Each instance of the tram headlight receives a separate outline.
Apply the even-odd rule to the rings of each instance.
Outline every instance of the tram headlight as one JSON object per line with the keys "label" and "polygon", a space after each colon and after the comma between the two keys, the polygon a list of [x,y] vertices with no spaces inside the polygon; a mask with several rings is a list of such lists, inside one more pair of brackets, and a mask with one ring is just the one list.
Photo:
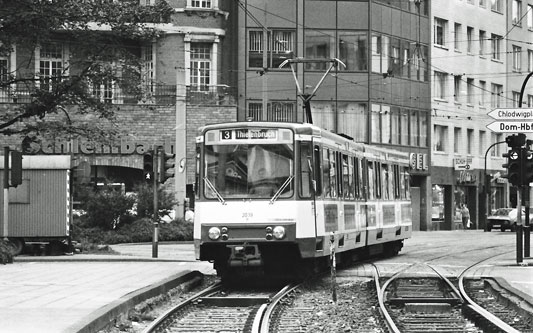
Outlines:
{"label": "tram headlight", "polygon": [[273,230],[273,235],[276,239],[280,240],[284,238],[286,233],[285,230],[286,229],[282,226],[275,226]]}
{"label": "tram headlight", "polygon": [[208,231],[208,235],[209,239],[214,240],[216,240],[220,238],[220,233],[221,235],[220,229],[217,227],[211,227]]}

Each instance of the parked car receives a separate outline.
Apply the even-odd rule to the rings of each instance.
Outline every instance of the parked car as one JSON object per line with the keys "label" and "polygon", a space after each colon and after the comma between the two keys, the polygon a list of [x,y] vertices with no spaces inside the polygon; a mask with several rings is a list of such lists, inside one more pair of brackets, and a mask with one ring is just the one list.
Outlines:
{"label": "parked car", "polygon": [[[493,214],[488,217],[486,227],[487,232],[492,230],[492,228],[499,227],[502,232],[508,230],[515,231],[516,227],[517,215],[517,208],[498,208]],[[522,214],[521,218],[523,223],[525,222],[525,211],[526,210],[522,209]],[[533,219],[533,211],[530,215],[530,224]]]}

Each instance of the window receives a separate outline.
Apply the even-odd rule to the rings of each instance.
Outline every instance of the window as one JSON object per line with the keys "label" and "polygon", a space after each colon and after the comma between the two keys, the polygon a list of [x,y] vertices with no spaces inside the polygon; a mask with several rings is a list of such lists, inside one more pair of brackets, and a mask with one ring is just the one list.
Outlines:
{"label": "window", "polygon": [[513,45],[512,47],[513,57],[513,71],[521,71],[521,47]]}
{"label": "window", "polygon": [[473,33],[474,29],[471,27],[467,27],[467,53],[472,54],[473,52]]}
{"label": "window", "polygon": [[339,59],[346,65],[346,69],[342,66],[337,67],[339,70],[354,71],[366,71],[368,66],[367,51],[367,40],[366,33],[339,31],[338,34],[338,47]]}
{"label": "window", "polygon": [[519,103],[520,99],[520,92],[514,91],[512,93],[512,98],[513,106],[514,108],[518,108],[520,107]]}
{"label": "window", "polygon": [[512,3],[512,9],[511,7],[512,13],[512,23],[517,25],[521,26],[522,10],[522,1],[518,0],[513,0]]}
{"label": "window", "polygon": [[400,117],[400,136],[401,142],[399,142],[403,145],[408,145],[409,143],[409,112],[406,110],[401,110]]}
{"label": "window", "polygon": [[409,129],[409,144],[412,146],[418,146],[419,138],[419,124],[418,111],[414,110],[413,109],[410,113],[409,122],[410,120]]}
{"label": "window", "polygon": [[55,84],[61,81],[61,78],[63,74],[63,45],[54,43],[48,43],[50,44],[45,44],[40,47],[39,69],[40,85],[41,89],[46,90],[52,90],[54,85]]}
{"label": "window", "polygon": [[528,93],[527,99],[527,103],[528,107],[533,107],[533,95],[529,95]]}
{"label": "window", "polygon": [[479,133],[479,150],[478,154],[481,156],[484,156],[485,152],[486,135],[486,131],[482,130],[480,130]]}
{"label": "window", "polygon": [[337,126],[338,132],[346,134],[354,138],[355,141],[360,141],[364,142],[368,141],[368,131],[367,127],[368,121],[367,103],[349,102],[337,101]]}
{"label": "window", "polygon": [[479,81],[479,91],[480,89],[479,96],[479,104],[481,107],[485,107],[486,101],[486,81]]}
{"label": "window", "polygon": [[501,106],[501,101],[503,90],[503,86],[498,84],[491,84],[491,107],[495,108]]}
{"label": "window", "polygon": [[8,91],[9,87],[8,88],[7,83],[9,80],[9,75],[8,58],[3,56],[0,56],[0,84],[2,85],[0,88],[0,102],[6,102],[9,95]]}
{"label": "window", "polygon": [[502,1],[504,0],[491,0],[491,10],[494,11],[501,13],[502,13]]}
{"label": "window", "polygon": [[433,151],[441,152],[445,152],[446,150],[447,132],[448,128],[445,126],[438,125],[434,125],[434,137],[433,144],[434,142]]}
{"label": "window", "polygon": [[442,19],[435,17],[434,20],[434,44],[444,47],[446,47],[445,43],[446,43],[447,20]]}
{"label": "window", "polygon": [[479,55],[481,56],[485,56],[486,40],[486,32],[482,30],[480,30],[479,33]]}
{"label": "window", "polygon": [[[411,65],[412,61],[411,56],[410,43],[407,41],[402,41],[402,77],[407,78],[411,78]],[[417,50],[416,53],[418,54]]]}
{"label": "window", "polygon": [[454,26],[454,48],[456,51],[460,51],[461,35],[462,25],[458,23],[455,23]]}
{"label": "window", "polygon": [[533,73],[533,50],[527,50],[527,71],[531,73],[532,71]]}
{"label": "window", "polygon": [[187,7],[196,8],[207,8],[207,9],[216,7],[217,0],[187,0]]}
{"label": "window", "polygon": [[262,102],[248,102],[248,117],[256,121],[288,122],[292,122],[296,121],[295,102],[277,101],[269,101],[267,104],[267,112],[265,116],[263,113],[263,106]]}
{"label": "window", "polygon": [[474,79],[470,78],[467,78],[467,104],[469,105],[473,105],[474,103],[474,83]]}
{"label": "window", "polygon": [[501,43],[502,37],[498,35],[494,34],[491,34],[492,57],[493,60],[501,60]]}
{"label": "window", "polygon": [[442,72],[435,71],[434,73],[435,81],[434,90],[435,94],[435,98],[443,100],[447,99],[446,98],[446,80],[447,74]]}
{"label": "window", "polygon": [[212,44],[208,43],[191,43],[190,50],[190,86],[198,91],[208,91],[211,83],[211,52]]}
{"label": "window", "polygon": [[[293,57],[295,32],[288,30],[273,30],[268,32],[267,37],[267,46],[268,44],[266,62],[267,60],[266,68],[278,68],[281,63],[286,60]],[[249,42],[248,63],[249,67],[256,67],[261,68],[265,67],[263,63],[264,41],[264,30],[253,30],[249,32]]]}
{"label": "window", "polygon": [[388,69],[389,61],[389,37],[380,35],[372,35],[372,71],[378,73],[387,73]]}
{"label": "window", "polygon": [[479,6],[482,7],[486,7],[486,1],[484,0],[479,0]]}
{"label": "window", "polygon": [[[330,31],[320,31],[316,30],[306,29],[305,34],[305,57],[313,59],[330,59],[335,57],[335,41],[334,32]],[[308,70],[324,70],[328,67],[326,63],[306,63],[304,67]]]}
{"label": "window", "polygon": [[388,68],[393,76],[400,76],[401,74],[401,70],[400,49],[400,40],[395,38],[391,38],[391,48]]}
{"label": "window", "polygon": [[455,75],[454,78],[454,100],[456,103],[460,103],[461,101],[460,94],[461,96],[461,86],[462,84],[460,75]]}
{"label": "window", "polygon": [[462,147],[461,128],[455,127],[454,128],[454,153],[458,154],[459,152],[460,154],[460,147]]}
{"label": "window", "polygon": [[[490,154],[492,157],[501,156],[502,152],[501,151],[501,145],[495,145],[494,149],[491,149],[491,153]],[[494,143],[503,141],[502,139],[503,135],[501,134],[491,133],[491,144],[495,144]]]}
{"label": "window", "polygon": [[467,154],[469,155],[473,155],[474,139],[474,129],[469,129],[471,128],[467,129]]}
{"label": "window", "polygon": [[526,22],[527,20],[527,26],[528,30],[533,30],[533,5],[527,5],[527,17]]}
{"label": "window", "polygon": [[155,75],[153,53],[153,48],[152,43],[143,47],[141,51],[142,64],[141,73],[141,79],[143,86],[144,91],[147,96],[145,97],[151,97],[155,92]]}

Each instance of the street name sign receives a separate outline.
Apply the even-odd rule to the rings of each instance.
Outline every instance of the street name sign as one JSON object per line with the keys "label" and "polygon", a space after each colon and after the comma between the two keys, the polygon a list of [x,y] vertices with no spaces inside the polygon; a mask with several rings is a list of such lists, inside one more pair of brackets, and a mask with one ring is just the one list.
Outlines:
{"label": "street name sign", "polygon": [[533,133],[533,121],[496,121],[486,126],[489,129],[494,132],[501,133]]}
{"label": "street name sign", "polygon": [[497,120],[486,126],[489,129],[494,132],[501,133],[533,133],[533,108],[498,108],[489,112],[487,115]]}
{"label": "street name sign", "polygon": [[533,121],[533,108],[498,108],[491,111],[486,115],[488,115],[496,120],[504,120],[525,121],[529,120]]}

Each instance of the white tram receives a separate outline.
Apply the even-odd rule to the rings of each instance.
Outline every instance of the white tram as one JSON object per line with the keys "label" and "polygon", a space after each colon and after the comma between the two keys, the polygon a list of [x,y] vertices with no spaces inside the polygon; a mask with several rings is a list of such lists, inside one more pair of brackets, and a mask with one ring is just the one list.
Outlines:
{"label": "white tram", "polygon": [[258,122],[238,122],[204,126],[198,135],[197,196],[195,207],[194,242],[197,259],[212,261],[219,275],[259,268],[265,273],[287,273],[319,263],[326,264],[333,248],[339,261],[355,259],[371,254],[384,253],[390,255],[398,254],[403,245],[403,240],[411,236],[412,221],[407,154],[359,143],[309,124]]}

